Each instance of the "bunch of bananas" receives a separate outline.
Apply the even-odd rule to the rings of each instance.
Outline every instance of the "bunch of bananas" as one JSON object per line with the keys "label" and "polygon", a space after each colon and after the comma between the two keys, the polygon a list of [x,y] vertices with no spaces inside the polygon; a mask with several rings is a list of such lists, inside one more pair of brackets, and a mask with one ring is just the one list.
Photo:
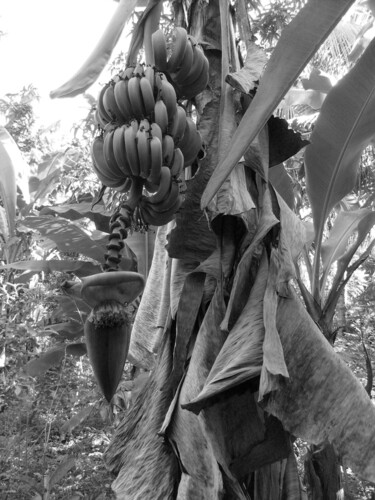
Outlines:
{"label": "bunch of bananas", "polygon": [[163,31],[159,29],[152,36],[152,42],[155,62],[155,66],[169,76],[175,88],[179,98],[190,99],[194,97],[205,89],[209,80],[209,63],[196,39],[192,36],[187,34],[187,31],[181,27],[176,27],[174,33],[174,40],[172,44],[173,50],[168,58],[168,46]]}
{"label": "bunch of bananas", "polygon": [[[188,98],[194,92],[201,91],[208,83],[208,62],[198,45],[183,28],[177,28],[175,49],[168,60],[164,33],[160,29],[152,35],[156,66],[139,64],[134,67],[128,67],[104,86],[99,93],[95,117],[100,133],[93,141],[91,149],[93,168],[99,179],[105,185],[123,193],[128,193],[127,206],[133,211],[137,208],[141,221],[146,225],[163,225],[172,220],[183,200],[183,170],[193,163],[202,148],[202,140],[194,122],[186,113],[185,109],[179,102],[178,97]],[[161,53],[165,48],[165,54],[161,58]]]}

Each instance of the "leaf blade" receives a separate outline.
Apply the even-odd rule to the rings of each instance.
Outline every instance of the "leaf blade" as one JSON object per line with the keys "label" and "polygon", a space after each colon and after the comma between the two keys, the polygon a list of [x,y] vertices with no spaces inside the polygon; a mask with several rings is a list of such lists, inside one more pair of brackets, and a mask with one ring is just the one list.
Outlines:
{"label": "leaf blade", "polygon": [[124,27],[137,3],[137,0],[120,0],[119,4],[106,28],[94,49],[82,66],[69,80],[59,87],[50,92],[50,97],[54,98],[73,97],[82,93],[90,87],[97,79],[107,63],[122,33]]}
{"label": "leaf blade", "polygon": [[355,184],[357,176],[357,170],[361,152],[373,137],[375,124],[375,78],[372,69],[375,64],[375,40],[373,40],[357,64],[340,81],[327,96],[311,136],[311,144],[306,147],[305,160],[307,191],[311,203],[315,229],[318,236],[322,232],[322,228],[326,218],[335,204],[351,191]]}

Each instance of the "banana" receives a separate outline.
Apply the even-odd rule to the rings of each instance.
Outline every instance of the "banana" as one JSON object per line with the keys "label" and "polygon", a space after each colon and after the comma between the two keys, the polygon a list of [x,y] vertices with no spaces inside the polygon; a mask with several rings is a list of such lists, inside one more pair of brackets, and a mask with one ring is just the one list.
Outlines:
{"label": "banana", "polygon": [[104,155],[103,149],[103,145],[104,141],[102,136],[97,136],[93,141],[91,145],[91,156],[93,161],[92,163],[93,169],[96,174],[101,182],[106,186],[111,187],[118,187],[123,185],[125,180],[124,178],[112,178],[109,167],[106,162]]}
{"label": "banana", "polygon": [[168,128],[168,132],[173,138],[176,146],[180,142],[178,141],[182,140],[184,133],[186,125],[186,113],[185,109],[181,106],[177,104],[177,110],[172,122]]}
{"label": "banana", "polygon": [[148,225],[159,226],[164,225],[173,220],[177,211],[180,207],[182,203],[182,197],[178,196],[176,200],[169,210],[164,211],[160,212],[154,210],[154,205],[150,204],[148,199],[142,198],[140,204],[140,210],[141,216],[144,222]]}
{"label": "banana", "polygon": [[196,43],[193,47],[193,53],[194,57],[191,69],[185,78],[182,84],[183,87],[186,88],[194,82],[195,82],[201,73],[204,67],[206,58],[203,51]]}
{"label": "banana", "polygon": [[172,136],[165,134],[163,137],[162,145],[163,161],[163,165],[167,165],[168,167],[172,164],[174,156],[174,151],[175,145]]}
{"label": "banana", "polygon": [[173,220],[175,216],[175,211],[160,213],[155,213],[147,206],[140,206],[140,215],[144,224],[148,226],[155,226],[159,227],[167,224]]}
{"label": "banana", "polygon": [[170,190],[171,184],[172,179],[170,169],[166,166],[162,166],[160,173],[160,181],[159,186],[156,192],[151,196],[147,198],[150,203],[157,203],[161,202]]}
{"label": "banana", "polygon": [[160,97],[164,102],[167,108],[168,120],[169,124],[172,121],[176,113],[177,105],[177,99],[176,92],[173,86],[167,79],[165,75],[161,75],[161,80]]}
{"label": "banana", "polygon": [[144,180],[139,177],[134,177],[133,179],[132,177],[132,182],[127,199],[124,205],[132,211],[136,208],[142,196],[143,186]]}
{"label": "banana", "polygon": [[140,172],[139,174],[142,178],[146,179],[149,175],[151,170],[151,161],[150,138],[149,133],[144,126],[140,125],[139,129],[136,135],[136,139],[138,155],[140,168]]}
{"label": "banana", "polygon": [[123,172],[118,165],[114,153],[113,141],[114,137],[114,128],[105,132],[104,136],[103,147],[104,156],[108,165],[110,171],[108,177],[118,178],[123,179],[124,175]]}
{"label": "banana", "polygon": [[153,113],[155,105],[155,102],[153,90],[149,81],[146,77],[147,76],[143,76],[140,80],[140,88],[142,96],[143,106],[145,116],[149,116]]}
{"label": "banana", "polygon": [[188,43],[188,37],[187,32],[184,28],[180,27],[175,27],[175,40],[173,44],[173,51],[169,58],[167,62],[167,71],[170,73],[174,73],[179,67],[184,57],[185,50]]}
{"label": "banana", "polygon": [[124,137],[126,153],[128,160],[129,165],[133,176],[139,176],[140,172],[140,168],[138,152],[136,141],[136,133],[133,127],[131,126],[125,130]]}
{"label": "banana", "polygon": [[102,119],[107,122],[107,123],[111,121],[111,117],[107,112],[104,107],[103,101],[103,97],[105,92],[110,85],[110,82],[107,82],[101,89],[98,95],[97,102],[97,108],[99,112]]}
{"label": "banana", "polygon": [[167,71],[167,46],[163,31],[159,29],[152,34],[152,45],[154,56],[155,66],[158,70],[163,72]]}
{"label": "banana", "polygon": [[121,186],[115,187],[113,189],[121,193],[125,193],[128,192],[132,184],[132,180],[129,176]]}
{"label": "banana", "polygon": [[128,80],[128,92],[131,105],[132,113],[133,117],[137,118],[139,121],[143,117],[145,113],[144,114],[142,95],[140,85],[140,80],[139,76],[134,76]]}
{"label": "banana", "polygon": [[184,156],[182,152],[178,147],[174,151],[174,156],[172,165],[170,166],[171,174],[173,178],[178,178],[181,176],[184,166]]}
{"label": "banana", "polygon": [[189,117],[187,117],[187,123],[182,141],[180,141],[179,146],[184,156],[184,166],[186,167],[192,164],[199,152],[202,147],[202,141],[201,136],[199,132],[196,128],[194,121]]}
{"label": "banana", "polygon": [[[146,202],[150,204],[152,208],[155,212],[160,212],[160,213],[169,211],[175,204],[180,195],[178,183],[176,181],[172,181],[171,184],[170,189],[161,201],[157,203],[150,201],[150,197],[146,198]],[[144,197],[142,200],[143,201]]]}
{"label": "banana", "polygon": [[196,127],[195,123],[190,116],[186,116],[186,122],[183,136],[182,137],[178,143],[178,146],[181,150],[184,155],[185,150],[187,151],[189,147],[191,137]]}
{"label": "banana", "polygon": [[153,122],[151,123],[150,124],[150,133],[154,138],[154,136],[159,138],[160,142],[162,142],[162,135],[163,137],[162,131],[160,127],[157,123]]}
{"label": "banana", "polygon": [[194,56],[193,45],[189,36],[185,50],[183,58],[179,64],[180,64],[176,72],[171,74],[172,79],[179,85],[183,85],[184,81],[191,69],[193,64]]}
{"label": "banana", "polygon": [[126,129],[130,125],[125,125],[116,128],[114,132],[113,139],[113,149],[117,164],[122,171],[125,176],[131,176],[132,174],[126,152],[124,134]]}
{"label": "banana", "polygon": [[128,93],[128,80],[120,80],[115,84],[114,89],[114,94],[117,105],[120,111],[123,118],[123,121],[128,122],[132,117],[132,110],[130,101]]}
{"label": "banana", "polygon": [[155,102],[154,113],[154,122],[158,124],[163,134],[167,133],[168,124],[169,118],[168,120],[168,115],[167,108],[163,100],[159,99]]}
{"label": "banana", "polygon": [[110,116],[112,121],[116,121],[123,124],[122,114],[116,102],[114,94],[114,85],[110,84],[106,90],[103,95],[103,104],[104,108],[109,116]]}
{"label": "banana", "polygon": [[201,71],[196,80],[188,85],[183,87],[183,95],[186,99],[190,99],[194,97],[200,93],[205,89],[208,84],[209,80],[209,62],[203,53],[203,66]]}
{"label": "banana", "polygon": [[155,97],[154,89],[155,87],[155,71],[153,66],[149,65],[147,65],[144,70],[144,75],[147,79],[149,82],[153,92],[153,96]]}
{"label": "banana", "polygon": [[108,122],[104,121],[99,112],[98,108],[97,108],[94,113],[94,120],[97,125],[102,129],[104,129]]}
{"label": "banana", "polygon": [[162,147],[162,143],[160,139],[156,136],[151,136],[150,141],[151,167],[147,180],[148,186],[145,188],[149,187],[151,192],[152,191],[156,190],[160,183],[161,171],[163,164]]}

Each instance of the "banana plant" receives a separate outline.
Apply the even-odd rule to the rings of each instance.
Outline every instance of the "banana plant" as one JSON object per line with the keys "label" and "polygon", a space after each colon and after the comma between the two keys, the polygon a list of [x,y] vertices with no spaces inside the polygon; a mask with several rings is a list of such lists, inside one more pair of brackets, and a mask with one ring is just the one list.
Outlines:
{"label": "banana plant", "polygon": [[[240,498],[279,498],[281,490],[289,499],[302,497],[290,434],[319,446],[328,442],[361,477],[374,482],[375,410],[361,384],[339,358],[320,331],[313,313],[320,310],[311,306],[307,311],[291,284],[296,274],[295,264],[307,242],[306,228],[277,191],[284,189],[271,161],[274,144],[283,150],[285,143],[271,135],[271,115],[313,55],[354,2],[350,0],[309,0],[283,32],[264,70],[257,63],[250,75],[259,75],[258,82],[247,82],[246,88],[257,90],[244,98],[251,101],[246,109],[225,79],[230,68],[240,70],[234,35],[239,24],[251,40],[244,15],[233,17],[225,0],[191,3],[188,17],[176,7],[177,22],[188,24],[189,32],[201,44],[210,63],[209,84],[197,96],[187,98],[189,107],[194,107],[206,154],[195,159],[194,177],[186,181],[185,200],[170,225],[158,228],[153,262],[132,332],[130,351],[132,364],[152,370],[147,382],[116,431],[105,457],[108,468],[118,475],[112,487],[120,498]],[[322,140],[330,133],[332,154],[338,149],[333,166],[321,170],[320,178],[329,170],[327,187],[319,184],[315,192],[325,197],[314,200],[313,168],[308,167],[308,189],[313,207],[317,263],[312,265],[314,281],[310,302],[315,301],[333,262],[349,263],[374,222],[370,211],[339,215],[329,239],[323,240],[324,222],[335,206],[353,188],[353,171],[342,167],[347,159],[352,166],[368,140],[372,90],[367,89],[361,99],[351,99],[351,116],[346,116],[342,141],[336,137],[336,124],[326,132],[327,117],[323,120],[337,89],[330,89],[322,107]],[[134,47],[138,47],[147,15],[158,2],[150,1],[133,33]],[[158,61],[167,62],[167,45],[158,33]],[[346,248],[354,229],[358,234],[355,244]],[[314,135],[306,162],[316,147]],[[355,79],[360,60],[348,79]],[[370,72],[373,65],[371,57],[365,64]],[[244,1],[235,7],[246,12]],[[358,260],[362,263],[370,246]],[[344,285],[340,278],[337,290]]]}

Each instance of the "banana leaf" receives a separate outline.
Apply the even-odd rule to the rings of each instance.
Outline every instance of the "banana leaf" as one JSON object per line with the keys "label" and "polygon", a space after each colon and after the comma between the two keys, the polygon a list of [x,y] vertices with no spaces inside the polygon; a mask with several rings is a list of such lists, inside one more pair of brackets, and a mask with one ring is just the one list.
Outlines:
{"label": "banana leaf", "polygon": [[275,189],[284,200],[288,207],[293,210],[294,208],[294,199],[293,182],[290,176],[287,172],[283,164],[279,164],[269,170],[269,181]]}
{"label": "banana leaf", "polygon": [[280,298],[278,308],[276,321],[290,378],[279,390],[269,394],[264,402],[264,409],[278,418],[289,433],[313,444],[319,444],[328,441],[333,444],[335,450],[343,459],[344,466],[349,467],[367,481],[375,481],[375,408],[361,383],[332,348],[306,310],[291,287],[289,298]]}
{"label": "banana leaf", "polygon": [[300,11],[283,31],[278,43],[273,51],[262,77],[254,99],[243,117],[234,135],[230,146],[224,159],[219,163],[209,181],[202,196],[201,204],[202,208],[206,207],[254,139],[264,127],[272,113],[300,73],[319,47],[352,4],[354,0],[310,0]]}
{"label": "banana leaf", "polygon": [[8,226],[9,236],[14,236],[15,230],[16,214],[17,192],[17,162],[23,161],[19,150],[13,139],[4,127],[0,127],[0,194],[6,214]]}
{"label": "banana leaf", "polygon": [[[165,248],[167,240],[167,235],[171,227],[174,223],[173,222],[168,225],[161,226],[157,229],[154,248],[153,255],[150,265],[150,269],[134,323],[132,331],[129,353],[133,364],[148,369],[152,369],[155,361],[155,354],[159,345],[164,328],[165,322],[161,315],[169,306],[169,294],[162,294],[163,283],[169,283],[169,279],[171,270],[171,263]],[[160,315],[160,323],[158,320]]]}
{"label": "banana leaf", "polygon": [[307,191],[312,208],[316,237],[321,238],[325,221],[333,207],[352,190],[356,182],[360,157],[363,150],[369,143],[374,135],[375,125],[375,74],[373,70],[375,63],[375,40],[373,40],[357,63],[330,91],[325,100],[311,136],[311,144],[305,148],[305,164]]}
{"label": "banana leaf", "polygon": [[337,260],[342,258],[346,251],[349,242],[349,238],[357,231],[356,243],[361,244],[375,223],[375,213],[367,209],[361,209],[352,211],[340,211],[330,232],[329,236],[322,246],[321,253],[324,272],[328,272],[332,264]]}
{"label": "banana leaf", "polygon": [[28,261],[20,261],[1,266],[0,269],[13,269],[27,271],[50,273],[54,271],[73,273],[78,277],[88,276],[100,272],[100,266],[96,265],[91,262],[83,261],[55,260],[30,260]]}
{"label": "banana leaf", "polygon": [[123,28],[133,12],[138,0],[120,0],[120,1],[110,21],[94,49],[82,66],[70,79],[61,86],[55,89],[50,92],[50,97],[54,98],[73,97],[86,91],[97,79],[107,63],[108,63],[112,53],[123,31]]}

